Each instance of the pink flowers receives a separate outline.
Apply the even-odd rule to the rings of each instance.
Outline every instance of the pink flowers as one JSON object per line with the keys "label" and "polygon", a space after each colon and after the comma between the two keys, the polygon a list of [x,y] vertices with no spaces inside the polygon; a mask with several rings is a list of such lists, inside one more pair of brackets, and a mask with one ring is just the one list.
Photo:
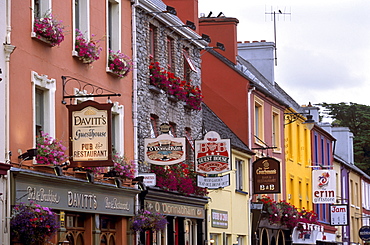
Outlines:
{"label": "pink flowers", "polygon": [[44,38],[53,46],[59,45],[64,39],[64,26],[62,25],[62,21],[58,21],[53,17],[51,13],[47,13],[44,18],[35,18],[34,23],[34,25],[33,29],[36,34],[37,38],[41,39],[41,37]]}
{"label": "pink flowers", "polygon": [[132,67],[132,62],[130,58],[126,55],[122,53],[119,51],[115,52],[109,49],[108,66],[110,70],[110,71],[117,75],[121,78],[125,77],[131,69]]}
{"label": "pink flowers", "polygon": [[99,59],[100,51],[101,53],[102,49],[98,44],[101,40],[94,41],[93,39],[94,35],[93,34],[90,40],[89,40],[84,37],[80,30],[76,29],[76,33],[75,50],[76,51],[79,58],[82,62],[86,64],[90,64],[95,61]]}
{"label": "pink flowers", "polygon": [[113,157],[114,167],[113,165],[112,171],[114,171],[117,177],[132,179],[135,177],[135,163],[132,161],[123,156],[121,156],[117,153],[115,153]]}
{"label": "pink flowers", "polygon": [[67,160],[69,157],[65,154],[66,148],[62,143],[62,141],[59,141],[50,137],[47,133],[41,132],[41,136],[37,136],[36,141],[37,152],[36,161],[38,164],[53,165],[57,165]]}
{"label": "pink flowers", "polygon": [[131,229],[135,231],[143,231],[148,230],[157,231],[162,230],[166,227],[167,223],[168,223],[166,219],[162,214],[150,212],[151,211],[143,210],[145,211],[141,211],[132,218],[131,219]]}
{"label": "pink flowers", "polygon": [[183,101],[191,108],[195,110],[201,110],[201,105],[203,97],[202,93],[199,86],[195,86],[186,81],[183,81],[179,78],[175,76],[173,72],[168,72],[161,68],[158,62],[152,62],[149,67],[150,73],[150,84],[155,86],[165,91],[170,95],[175,96],[178,100]]}

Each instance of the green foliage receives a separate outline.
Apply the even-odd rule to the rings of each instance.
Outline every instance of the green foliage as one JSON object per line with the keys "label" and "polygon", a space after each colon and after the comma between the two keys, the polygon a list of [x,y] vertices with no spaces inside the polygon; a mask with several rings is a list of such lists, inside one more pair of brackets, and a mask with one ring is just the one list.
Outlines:
{"label": "green foliage", "polygon": [[319,104],[324,107],[328,110],[328,114],[331,115],[334,120],[332,124],[335,126],[348,127],[354,135],[354,160],[356,165],[368,174],[370,174],[370,106],[353,103],[342,103],[344,102],[336,104],[323,103]]}

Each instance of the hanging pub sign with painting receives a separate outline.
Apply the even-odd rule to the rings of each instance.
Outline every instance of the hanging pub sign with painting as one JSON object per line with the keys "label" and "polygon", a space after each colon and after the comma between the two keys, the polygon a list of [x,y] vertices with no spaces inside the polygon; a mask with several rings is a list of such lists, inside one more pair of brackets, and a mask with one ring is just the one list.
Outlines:
{"label": "hanging pub sign with painting", "polygon": [[70,140],[69,144],[70,154],[70,167],[88,167],[109,166],[113,166],[112,157],[111,130],[111,112],[112,104],[102,104],[89,100],[80,104],[74,105],[67,105],[69,116],[69,136]]}
{"label": "hanging pub sign with painting", "polygon": [[175,138],[168,134],[164,133],[156,138],[150,138],[144,139],[144,145],[145,143],[144,149],[145,161],[152,164],[159,165],[170,165],[182,162],[186,159],[185,142],[185,137]]}
{"label": "hanging pub sign with painting", "polygon": [[231,154],[230,139],[221,139],[219,133],[211,131],[205,135],[204,140],[195,140],[195,154],[196,172],[200,173],[211,174],[217,174],[229,171],[231,170]]}

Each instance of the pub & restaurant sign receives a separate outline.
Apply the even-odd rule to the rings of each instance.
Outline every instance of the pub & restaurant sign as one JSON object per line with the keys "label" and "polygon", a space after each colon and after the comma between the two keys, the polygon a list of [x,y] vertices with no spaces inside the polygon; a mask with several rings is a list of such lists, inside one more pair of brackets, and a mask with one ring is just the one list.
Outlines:
{"label": "pub & restaurant sign", "polygon": [[89,100],[80,104],[74,105],[67,105],[69,116],[69,136],[70,140],[69,144],[70,154],[70,167],[86,167],[109,166],[113,166],[112,159],[111,128],[111,113],[112,103],[104,104]]}
{"label": "pub & restaurant sign", "polygon": [[254,184],[253,182],[254,190],[254,194],[280,193],[280,162],[273,158],[268,157],[264,158],[257,159],[253,164],[253,174]]}

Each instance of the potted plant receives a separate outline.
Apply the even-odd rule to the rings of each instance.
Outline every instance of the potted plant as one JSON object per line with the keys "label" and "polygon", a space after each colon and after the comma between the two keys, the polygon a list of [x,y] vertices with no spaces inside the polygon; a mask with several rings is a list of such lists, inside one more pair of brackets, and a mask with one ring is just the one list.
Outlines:
{"label": "potted plant", "polygon": [[68,156],[65,153],[66,149],[67,149],[62,143],[62,141],[57,140],[51,137],[46,133],[41,131],[41,135],[37,136],[36,139],[36,145],[37,151],[36,162],[37,164],[46,165],[54,165],[52,166],[58,165],[68,160]]}
{"label": "potted plant", "polygon": [[109,71],[121,78],[125,77],[131,69],[132,67],[132,62],[130,58],[126,55],[122,53],[119,51],[115,52],[111,50],[109,50],[108,65]]}
{"label": "potted plant", "polygon": [[62,21],[58,21],[51,13],[47,13],[41,18],[35,17],[34,22],[33,28],[34,34],[33,34],[36,38],[46,42],[53,46],[59,45],[64,39],[64,27],[62,23]]}
{"label": "potted plant", "polygon": [[99,59],[100,53],[102,49],[99,45],[100,40],[95,41],[93,38],[95,35],[91,36],[90,40],[86,39],[80,30],[76,29],[76,35],[75,48],[76,54],[81,61],[86,64],[90,64],[95,61]]}
{"label": "potted plant", "polygon": [[144,231],[148,230],[155,231],[159,231],[164,229],[168,223],[166,219],[162,214],[151,212],[147,210],[143,210],[145,211],[139,211],[139,213],[132,217],[131,220],[131,229],[134,231]]}
{"label": "potted plant", "polygon": [[52,211],[47,207],[43,207],[31,201],[30,204],[21,203],[14,206],[12,210],[12,215],[10,221],[11,238],[14,241],[20,242],[24,244],[35,245],[42,244],[50,239],[57,231],[59,227],[58,222],[57,214]]}
{"label": "potted plant", "polygon": [[119,155],[118,153],[114,152],[112,158],[114,164],[112,168],[111,166],[110,169],[105,175],[107,177],[118,177],[122,179],[128,179],[132,180],[135,176],[135,165],[134,161],[130,160],[129,160],[124,156]]}

